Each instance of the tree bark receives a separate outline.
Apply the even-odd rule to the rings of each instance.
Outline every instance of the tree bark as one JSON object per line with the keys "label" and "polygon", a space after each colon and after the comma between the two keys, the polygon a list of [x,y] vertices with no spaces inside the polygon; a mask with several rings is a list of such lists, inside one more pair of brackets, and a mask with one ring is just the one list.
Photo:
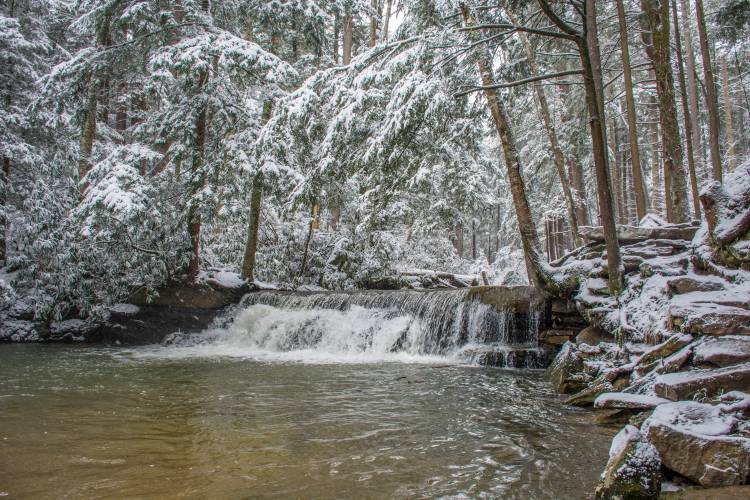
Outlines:
{"label": "tree bark", "polygon": [[[685,41],[685,59],[687,76],[687,92],[689,108],[689,112],[691,117],[691,127],[690,132],[694,154],[695,167],[696,175],[704,170],[705,166],[703,151],[702,135],[700,129],[700,116],[698,102],[698,98],[695,57],[692,32],[688,5],[686,0],[680,0],[682,15],[682,28]],[[697,208],[695,213],[700,215],[700,208]]]}
{"label": "tree bark", "polygon": [[731,94],[729,88],[729,78],[728,65],[726,57],[721,57],[721,67],[722,89],[724,108],[727,149],[726,154],[726,161],[729,172],[733,172],[736,168],[735,141],[733,121],[732,112],[733,108]]}
{"label": "tree bark", "polygon": [[[534,86],[539,107],[543,120],[546,133],[552,149],[553,159],[561,185],[571,231],[572,239],[575,247],[582,246],[582,240],[579,232],[577,216],[575,210],[575,204],[571,188],[571,184],[566,173],[564,156],[559,144],[557,133],[550,112],[546,94],[543,85],[537,81]],[[539,74],[534,51],[525,33],[519,31],[519,36],[525,49],[530,70],[533,75]],[[508,11],[509,18],[512,23],[517,24],[517,21],[513,18],[512,13]]]}
{"label": "tree bark", "polygon": [[675,49],[678,62],[678,73],[686,139],[686,144],[689,174],[694,214],[694,219],[701,220],[701,212],[695,160],[695,153],[692,134],[693,126],[693,120],[697,118],[690,114],[685,74],[684,63],[677,11],[676,0],[672,0],[672,15],[674,27]]}
{"label": "tree bark", "polygon": [[595,66],[592,62],[592,54],[594,60],[600,61],[597,32],[595,4],[594,0],[586,0],[584,7],[584,22],[585,32],[583,36],[576,39],[583,70],[583,78],[590,124],[600,214],[607,251],[609,288],[611,294],[618,294],[623,288],[621,253],[617,238],[614,206],[606,145],[607,141],[604,129],[605,117],[602,93],[602,77],[599,65]]}
{"label": "tree bark", "polygon": [[615,192],[614,200],[615,204],[615,212],[617,215],[617,222],[621,224],[624,223],[624,209],[622,197],[622,187],[619,162],[619,145],[617,128],[614,119],[610,119],[610,132],[609,136],[610,148],[612,152],[611,156],[612,160],[610,163],[610,174]]}
{"label": "tree bark", "polygon": [[339,14],[337,11],[334,18],[334,32],[333,49],[334,63],[337,64],[339,63],[339,52],[340,30],[340,21]]}
{"label": "tree bark", "polygon": [[342,57],[344,66],[350,64],[352,56],[353,36],[353,19],[350,11],[347,7],[343,22],[344,33],[343,34],[343,52]]}
{"label": "tree bark", "polygon": [[369,35],[370,35],[369,40],[368,47],[372,48],[376,45],[377,41],[378,16],[377,13],[379,0],[370,0],[370,4],[371,12],[370,16]]}
{"label": "tree bark", "polygon": [[[262,206],[262,200],[264,185],[264,177],[262,172],[257,172],[253,179],[247,237],[241,271],[241,277],[253,282],[254,278]],[[273,111],[273,101],[269,98],[264,104],[261,120],[264,125],[271,118]],[[278,53],[281,41],[279,34],[273,34],[271,41],[271,53]]]}
{"label": "tree bark", "polygon": [[641,0],[643,14],[644,30],[643,37],[647,54],[653,65],[655,73],[662,139],[666,209],[669,222],[678,223],[688,222],[690,218],[687,190],[687,173],[684,168],[683,157],[674,91],[670,52],[669,8],[668,0]]}
{"label": "tree bark", "polygon": [[383,22],[383,32],[382,39],[385,44],[388,40],[389,28],[389,23],[391,15],[392,0],[386,0],[386,7],[385,16]]}
{"label": "tree bark", "polygon": [[623,0],[616,0],[617,6],[622,59],[627,114],[628,136],[630,149],[634,191],[637,217],[639,221],[646,215],[647,208],[645,183],[641,166],[641,160],[638,140],[637,119],[633,89],[632,75],[631,71],[626,19]]}
{"label": "tree bark", "polygon": [[713,179],[721,182],[723,177],[722,171],[720,147],[719,143],[720,123],[718,107],[718,102],[717,89],[711,61],[711,56],[708,41],[703,4],[703,0],[695,0],[695,5],[701,53],[703,62],[704,84],[706,91],[706,97],[709,120],[709,149],[712,168]]}
{"label": "tree bark", "polygon": [[[200,236],[202,223],[199,204],[195,198],[203,187],[205,180],[203,169],[207,115],[206,105],[204,103],[196,118],[194,133],[194,141],[190,182],[190,197],[188,209],[188,232],[191,248],[191,252],[187,270],[189,280],[193,281],[197,278],[200,268]],[[198,87],[200,93],[208,80],[208,71],[203,71],[199,76]]]}
{"label": "tree bark", "polygon": [[[485,89],[484,94],[502,145],[507,172],[526,261],[529,282],[539,290],[546,290],[551,277],[547,276],[543,268],[544,260],[541,251],[535,224],[533,220],[527,198],[518,151],[506,114],[504,104],[496,89]],[[483,86],[490,86],[495,84],[487,48],[480,52],[477,62]],[[474,24],[470,11],[466,5],[460,4],[465,26],[470,26]]]}
{"label": "tree bark", "polygon": [[[7,245],[8,223],[7,217],[9,185],[10,181],[10,157],[3,155],[2,160],[2,168],[0,182],[0,260],[4,265],[7,261]],[[6,104],[10,106],[10,93],[6,98]]]}

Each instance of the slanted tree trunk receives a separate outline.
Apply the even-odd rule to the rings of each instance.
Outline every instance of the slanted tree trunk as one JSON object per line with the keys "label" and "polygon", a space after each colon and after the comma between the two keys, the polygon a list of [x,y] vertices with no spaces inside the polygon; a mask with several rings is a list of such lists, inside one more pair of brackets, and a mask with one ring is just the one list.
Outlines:
{"label": "slanted tree trunk", "polygon": [[633,183],[637,217],[639,221],[646,215],[647,208],[645,184],[641,164],[640,153],[638,140],[637,119],[633,89],[632,75],[630,65],[629,45],[628,41],[626,20],[623,0],[616,0],[617,6],[624,81],[627,116],[629,147],[630,146]]}
{"label": "slanted tree trunk", "polygon": [[[612,294],[618,294],[623,287],[621,254],[616,230],[614,204],[612,196],[612,184],[609,173],[608,158],[606,147],[605,116],[603,103],[601,66],[592,61],[600,61],[597,29],[595,1],[586,0],[584,7],[584,35],[576,38],[582,65],[584,85],[589,116],[599,204],[599,210],[607,252],[609,289]],[[544,2],[543,9],[548,11],[549,5]]]}
{"label": "slanted tree trunk", "polygon": [[678,73],[684,124],[686,136],[686,147],[687,151],[688,167],[695,218],[700,220],[701,214],[696,168],[695,153],[692,134],[693,124],[693,120],[698,118],[691,115],[689,107],[681,40],[676,5],[676,0],[672,0],[672,15],[674,27],[675,49],[678,62]]}
{"label": "slanted tree trunk", "polygon": [[389,25],[390,18],[391,16],[392,0],[386,0],[386,7],[385,16],[383,22],[383,32],[382,39],[384,43],[388,43]]}
{"label": "slanted tree trunk", "polygon": [[[503,102],[496,89],[488,88],[484,92],[502,147],[519,229],[526,262],[529,281],[534,287],[540,290],[546,290],[551,283],[551,278],[544,270],[544,262],[535,225],[528,202],[522,174],[520,159],[510,125],[508,121]],[[486,48],[480,52],[477,63],[483,86],[493,86],[495,82],[488,52]],[[471,13],[466,5],[461,4],[460,8],[466,27],[474,24]]]}
{"label": "slanted tree trunk", "polygon": [[[554,163],[560,181],[569,221],[572,239],[575,247],[582,246],[582,240],[579,232],[577,216],[575,210],[575,203],[569,179],[566,173],[564,156],[559,144],[557,133],[551,115],[544,86],[537,81],[534,86],[540,112],[542,116],[546,133],[552,149]],[[520,32],[519,36],[525,48],[530,71],[533,75],[538,74],[535,53],[525,33]],[[511,12],[507,10],[510,21],[517,24]]]}
{"label": "slanted tree trunk", "polygon": [[[694,154],[695,167],[696,175],[704,171],[705,165],[703,151],[702,135],[700,129],[700,116],[698,102],[697,82],[695,56],[690,18],[690,11],[686,0],[680,0],[682,15],[682,29],[685,42],[685,56],[687,84],[687,92],[689,108],[689,113],[691,117],[691,127],[690,132]],[[700,208],[697,208],[695,213],[700,215]]]}
{"label": "slanted tree trunk", "polygon": [[683,156],[675,98],[670,52],[669,8],[668,0],[641,0],[644,29],[643,38],[646,48],[646,52],[653,65],[655,73],[662,139],[666,207],[668,220],[677,223],[689,222],[690,218],[687,189],[687,173],[684,167]]}
{"label": "slanted tree trunk", "polygon": [[704,79],[704,84],[706,91],[706,99],[709,118],[709,148],[713,179],[721,182],[723,176],[722,172],[721,157],[719,141],[720,125],[717,90],[712,66],[711,57],[708,41],[703,4],[703,0],[695,0],[696,14],[703,67]]}
{"label": "slanted tree trunk", "polygon": [[733,172],[736,168],[735,139],[732,113],[733,107],[731,95],[729,87],[729,72],[726,57],[721,57],[721,67],[722,89],[724,108],[726,139],[727,145],[726,158],[728,171]]}

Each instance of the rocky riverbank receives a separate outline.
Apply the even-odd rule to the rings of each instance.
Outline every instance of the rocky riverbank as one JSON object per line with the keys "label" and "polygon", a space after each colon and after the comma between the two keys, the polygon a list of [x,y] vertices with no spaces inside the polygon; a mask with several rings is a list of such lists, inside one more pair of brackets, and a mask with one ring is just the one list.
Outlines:
{"label": "rocky riverbank", "polygon": [[560,393],[568,394],[567,404],[593,408],[597,422],[625,425],[612,442],[610,457],[595,495],[599,498],[750,498],[750,278],[750,172],[746,166],[728,179],[725,189],[718,185],[709,186],[700,197],[708,220],[700,228],[687,225],[619,228],[626,276],[626,290],[617,297],[609,295],[606,285],[607,271],[603,245],[596,230],[586,233],[592,242],[554,264],[560,269],[586,270],[574,300],[579,311],[592,324],[572,341],[565,343],[549,371],[552,382]]}

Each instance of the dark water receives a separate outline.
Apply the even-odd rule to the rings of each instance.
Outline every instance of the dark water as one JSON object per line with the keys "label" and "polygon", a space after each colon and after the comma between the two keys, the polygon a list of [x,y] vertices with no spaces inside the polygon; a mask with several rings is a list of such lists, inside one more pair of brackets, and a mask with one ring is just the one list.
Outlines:
{"label": "dark water", "polygon": [[541,372],[513,371],[452,365],[393,363],[353,364],[310,364],[217,357],[160,358],[139,356],[139,350],[60,345],[0,345],[0,495],[12,498],[413,498],[436,497],[525,498],[588,498],[605,463],[612,430],[591,424],[591,413],[562,406]]}

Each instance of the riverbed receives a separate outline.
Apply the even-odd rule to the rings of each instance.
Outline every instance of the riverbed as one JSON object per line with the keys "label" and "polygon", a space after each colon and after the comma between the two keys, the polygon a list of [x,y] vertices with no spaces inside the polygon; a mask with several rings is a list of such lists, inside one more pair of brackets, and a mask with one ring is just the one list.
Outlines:
{"label": "riverbed", "polygon": [[318,364],[215,357],[158,357],[159,348],[35,345],[0,345],[0,493],[11,498],[233,498],[257,496],[284,498],[372,498],[456,496],[520,498],[582,498],[591,494],[604,464],[613,430],[592,424],[590,413],[563,406],[540,372],[425,363]]}

